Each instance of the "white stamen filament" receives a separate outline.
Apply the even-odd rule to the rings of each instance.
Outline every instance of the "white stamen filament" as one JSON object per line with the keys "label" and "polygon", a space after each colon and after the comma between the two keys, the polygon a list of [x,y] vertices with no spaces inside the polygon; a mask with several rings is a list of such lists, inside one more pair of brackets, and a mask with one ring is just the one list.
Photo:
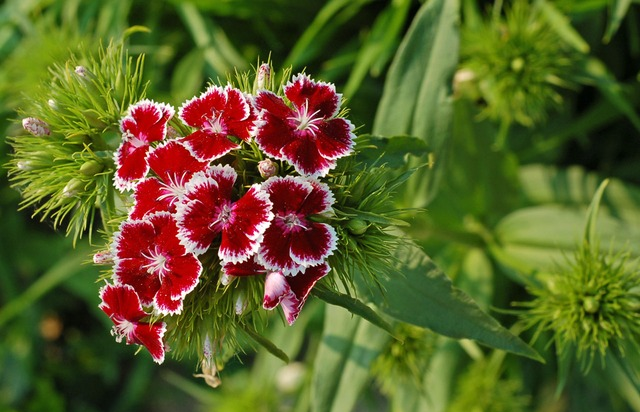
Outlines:
{"label": "white stamen filament", "polygon": [[306,100],[304,104],[297,109],[297,116],[293,117],[289,117],[288,119],[298,123],[296,130],[301,131],[307,130],[315,136],[319,129],[318,123],[322,121],[323,118],[317,117],[319,110],[314,111],[313,113],[309,114],[308,100]]}

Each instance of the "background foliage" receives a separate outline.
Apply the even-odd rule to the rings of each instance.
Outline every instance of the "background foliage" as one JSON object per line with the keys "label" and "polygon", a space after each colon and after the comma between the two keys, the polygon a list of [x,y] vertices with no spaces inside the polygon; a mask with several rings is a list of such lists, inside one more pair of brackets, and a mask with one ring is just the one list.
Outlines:
{"label": "background foliage", "polygon": [[[526,341],[532,341],[533,330],[520,330],[512,303],[531,301],[531,285],[540,286],[579,249],[592,198],[603,178],[611,179],[603,195],[595,231],[604,249],[628,254],[630,263],[640,255],[640,41],[640,7],[637,2],[618,0],[455,1],[367,0],[294,1],[290,0],[161,1],[115,0],[6,0],[0,8],[0,129],[15,136],[19,110],[48,75],[47,66],[64,61],[81,43],[92,50],[133,26],[147,27],[126,39],[131,54],[146,53],[145,77],[150,81],[148,95],[177,105],[200,91],[209,79],[225,79],[229,72],[248,70],[269,56],[276,67],[293,67],[335,84],[347,99],[351,119],[363,134],[417,137],[427,144],[432,156],[410,161],[432,165],[420,169],[397,197],[398,206],[422,208],[426,211],[411,215],[409,233],[434,261],[419,253],[407,276],[444,273],[482,307]],[[15,411],[239,410],[346,411],[350,410],[501,411],[640,411],[640,351],[610,352],[586,371],[569,356],[556,357],[551,331],[544,330],[534,343],[546,364],[483,347],[470,340],[453,340],[405,323],[394,323],[397,338],[340,308],[311,299],[293,329],[276,323],[268,336],[294,360],[287,365],[270,354],[248,348],[247,354],[231,361],[222,373],[223,385],[214,391],[192,376],[196,368],[194,360],[170,361],[161,367],[108,337],[109,321],[99,312],[95,268],[85,263],[92,247],[81,241],[73,251],[71,242],[48,223],[30,219],[30,209],[18,211],[19,194],[9,186],[6,168],[0,171],[0,410]],[[432,324],[431,317],[448,316],[444,307],[428,314],[401,305],[411,282],[390,293],[399,300],[388,314],[414,324]],[[3,139],[0,143],[0,163],[6,164],[11,151]]]}

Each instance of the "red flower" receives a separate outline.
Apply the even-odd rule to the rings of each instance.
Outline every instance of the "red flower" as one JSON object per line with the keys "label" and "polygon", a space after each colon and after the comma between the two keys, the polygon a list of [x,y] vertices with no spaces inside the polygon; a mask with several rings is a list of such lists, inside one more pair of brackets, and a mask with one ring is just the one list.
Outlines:
{"label": "red flower", "polygon": [[316,283],[329,272],[330,268],[325,262],[320,265],[308,268],[302,273],[300,273],[295,276],[285,276],[279,271],[268,273],[265,280],[265,292],[263,302],[263,307],[270,310],[280,305],[290,326],[297,318],[311,290]]}
{"label": "red flower", "polygon": [[337,159],[350,153],[354,144],[353,125],[346,119],[337,117],[341,102],[341,95],[336,93],[335,88],[332,84],[314,81],[302,73],[292,79],[284,88],[284,92],[292,107],[288,106],[283,99],[272,92],[264,90],[259,91],[255,101],[256,107],[260,110],[254,131],[256,141],[264,152],[277,159],[286,160],[293,165],[298,173],[312,177],[325,176],[329,170],[335,167]]}
{"label": "red flower", "polygon": [[183,144],[178,141],[172,140],[151,150],[148,156],[148,164],[156,176],[142,179],[136,184],[134,195],[135,203],[129,215],[130,219],[140,219],[149,214],[160,211],[175,212],[175,203],[184,195],[186,184],[196,172],[205,170],[208,164],[197,160]]}
{"label": "red flower", "polygon": [[120,126],[123,139],[114,156],[117,169],[115,175],[114,185],[121,191],[133,188],[135,181],[144,177],[148,171],[147,155],[150,148],[150,143],[162,140],[166,137],[167,129],[167,123],[174,114],[174,110],[171,106],[161,103],[157,103],[150,100],[143,100],[129,107],[127,116],[122,119]]}
{"label": "red flower", "polygon": [[252,128],[254,119],[253,110],[246,97],[242,92],[230,86],[224,88],[217,86],[211,86],[202,94],[184,103],[179,111],[179,116],[185,124],[198,129],[183,139],[187,146],[200,160],[209,161],[220,157],[234,149],[239,147],[236,143],[229,139],[230,135],[246,141],[250,139],[250,129]]}
{"label": "red flower", "polygon": [[281,271],[286,275],[297,273],[307,267],[316,266],[324,262],[327,257],[332,254],[337,244],[337,236],[335,231],[330,225],[313,221],[308,217],[330,211],[334,199],[328,187],[323,183],[299,177],[285,176],[287,177],[272,177],[262,184],[274,206],[272,210],[275,216],[270,226],[264,234],[264,238],[258,254],[261,263],[268,269],[275,271]]}
{"label": "red flower", "polygon": [[187,251],[178,238],[178,229],[174,218],[169,212],[159,212],[148,216],[142,220],[129,220],[122,223],[120,231],[115,233],[112,248],[115,262],[114,275],[114,282],[131,285],[139,296],[143,305],[154,305],[160,314],[177,314],[181,312],[183,299],[197,284],[202,268],[201,264],[195,255]]}
{"label": "red flower", "polygon": [[165,351],[162,339],[167,327],[164,322],[149,323],[140,321],[150,315],[143,310],[139,297],[132,286],[126,285],[113,285],[107,284],[99,291],[102,302],[99,307],[115,323],[111,333],[116,337],[116,341],[121,342],[124,337],[127,345],[136,344],[145,346],[150,353],[154,361],[160,364],[164,361]]}
{"label": "red flower", "polygon": [[218,255],[222,262],[241,262],[247,259],[257,251],[264,232],[272,219],[271,204],[267,195],[258,185],[253,185],[237,202],[232,202],[233,188],[237,175],[232,166],[211,166],[207,173],[196,173],[187,185],[187,191],[182,201],[178,204],[176,214],[181,238],[188,249],[200,254],[206,252],[217,235],[221,234],[221,242]]}

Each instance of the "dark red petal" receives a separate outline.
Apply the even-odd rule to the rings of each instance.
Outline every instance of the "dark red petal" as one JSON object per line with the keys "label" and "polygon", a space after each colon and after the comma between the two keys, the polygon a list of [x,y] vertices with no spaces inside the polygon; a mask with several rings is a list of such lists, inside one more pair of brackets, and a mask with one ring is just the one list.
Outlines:
{"label": "dark red petal", "polygon": [[222,242],[218,253],[221,260],[224,261],[236,262],[243,261],[256,252],[261,242],[263,233],[268,227],[270,222],[273,218],[271,211],[272,205],[266,192],[260,189],[258,185],[253,185],[243,197],[232,205],[231,210],[231,216],[229,222],[224,228],[222,234]]}
{"label": "dark red petal", "polygon": [[196,131],[182,139],[182,141],[194,155],[194,156],[202,161],[208,162],[224,155],[240,147],[237,144],[228,139],[227,134],[215,133],[210,134],[200,130],[196,130]]}
{"label": "dark red petal", "polygon": [[155,172],[159,179],[166,183],[180,183],[184,186],[194,173],[205,170],[208,165],[208,162],[199,161],[184,145],[181,141],[172,140],[151,150],[148,156],[147,161],[151,169]]}
{"label": "dark red petal", "polygon": [[136,343],[141,344],[146,347],[155,362],[159,364],[163,363],[165,356],[165,352],[163,340],[163,337],[166,331],[166,322],[157,322],[153,324],[141,323],[135,324],[133,333]]}
{"label": "dark red petal", "polygon": [[153,224],[156,235],[154,239],[155,246],[157,246],[160,251],[164,252],[170,256],[182,256],[188,253],[185,248],[180,242],[178,238],[178,230],[177,223],[174,216],[167,212],[159,212],[147,217],[148,221]]}
{"label": "dark red petal", "polygon": [[271,91],[260,90],[255,98],[255,105],[258,110],[265,111],[278,118],[285,120],[289,117],[293,117],[293,112],[291,108],[289,108],[281,98]]}
{"label": "dark red petal", "polygon": [[122,191],[127,190],[131,190],[135,185],[135,181],[146,176],[149,168],[146,158],[148,152],[149,146],[136,147],[125,138],[115,153],[114,158],[116,166],[116,170],[114,182],[115,187]]}
{"label": "dark red petal", "polygon": [[174,109],[170,106],[162,103],[158,103],[148,100],[143,100],[130,107],[128,116],[123,119],[121,123],[121,130],[130,134],[141,141],[148,143],[164,139],[166,135],[166,127],[167,123],[174,114]]}
{"label": "dark red petal", "polygon": [[147,215],[161,211],[175,212],[175,208],[174,204],[177,199],[169,194],[164,185],[155,177],[143,179],[136,185],[134,193],[134,204],[129,215],[129,219],[141,219]]}
{"label": "dark red petal", "polygon": [[303,203],[298,209],[298,213],[299,213],[305,216],[324,213],[330,210],[335,201],[333,195],[328,186],[324,183],[319,182],[316,180],[310,179],[306,181],[313,187],[313,190],[308,194]]}
{"label": "dark red petal", "polygon": [[111,318],[118,317],[132,322],[136,322],[147,316],[142,307],[140,300],[133,287],[126,285],[114,285],[108,284],[100,289],[100,297],[102,301],[99,307],[102,310]]}
{"label": "dark red petal", "polygon": [[320,176],[325,176],[331,169],[335,167],[335,161],[324,158],[320,153],[315,139],[307,134],[292,141],[283,147],[281,151],[283,158],[293,165],[296,171],[302,175],[315,177]]}
{"label": "dark red petal", "polygon": [[203,126],[213,114],[223,110],[226,100],[226,94],[223,88],[216,86],[212,86],[199,96],[185,102],[179,110],[179,118],[186,124],[193,127],[199,128]]}
{"label": "dark red petal", "polygon": [[270,227],[266,230],[263,240],[258,251],[259,261],[268,269],[276,271],[281,270],[286,273],[296,272],[300,270],[300,266],[297,262],[293,261],[290,254],[291,242],[291,232],[285,233],[281,227],[274,221]]}
{"label": "dark red petal", "polygon": [[231,200],[234,185],[237,178],[237,173],[231,166],[225,165],[213,165],[207,171],[207,175],[216,181],[218,185],[218,199]]}
{"label": "dark red petal", "polygon": [[117,262],[114,268],[114,281],[122,284],[129,285],[134,288],[139,297],[140,301],[145,305],[151,305],[156,294],[160,287],[160,281],[157,275],[151,274],[143,267],[148,263],[148,259],[138,258],[122,259]]}
{"label": "dark red petal", "polygon": [[337,245],[337,236],[335,230],[328,224],[307,222],[307,226],[306,230],[300,230],[291,233],[291,239],[290,254],[292,259],[298,264],[304,266],[314,266],[323,262],[328,256],[332,254]]}
{"label": "dark red petal", "polygon": [[250,133],[253,126],[254,116],[252,108],[244,94],[239,90],[228,86],[225,90],[227,94],[227,99],[224,111],[224,119],[228,128],[228,134],[239,138],[246,141],[250,140]]}
{"label": "dark red petal", "polygon": [[219,191],[217,182],[212,178],[207,176],[203,173],[195,173],[187,187],[187,192],[184,199],[177,204],[176,209],[176,217],[179,230],[179,237],[187,249],[195,253],[200,254],[206,252],[217,234],[222,230],[219,225],[214,224],[218,216],[217,212],[222,205],[222,202],[228,203],[228,201],[219,197]]}
{"label": "dark red petal", "polygon": [[351,151],[354,145],[353,125],[348,120],[341,118],[335,118],[323,122],[318,125],[319,129],[316,135],[316,144],[319,152],[325,159],[333,160],[348,155]]}
{"label": "dark red petal", "polygon": [[263,308],[270,310],[275,308],[287,295],[292,294],[291,289],[284,275],[279,271],[267,273],[265,280],[265,291],[263,301]]}
{"label": "dark red petal", "polygon": [[281,151],[284,146],[292,142],[295,138],[292,128],[285,119],[276,116],[268,112],[261,112],[254,131],[255,135],[255,139],[262,151],[271,156],[277,159],[284,159]]}
{"label": "dark red petal", "polygon": [[301,208],[307,197],[313,190],[313,186],[306,180],[298,177],[287,176],[285,177],[272,177],[263,183],[263,188],[268,194],[273,206],[272,210],[275,215],[285,215],[292,212],[297,212]]}
{"label": "dark red petal", "polygon": [[308,113],[318,112],[317,117],[330,118],[336,115],[339,109],[341,96],[335,92],[335,85],[323,82],[315,82],[307,76],[303,74],[298,74],[292,78],[291,82],[285,86],[284,91],[287,98],[298,108],[308,104]]}
{"label": "dark red petal", "polygon": [[311,290],[320,279],[327,275],[330,269],[326,262],[317,266],[307,268],[304,272],[294,276],[289,276],[286,279],[296,299],[291,299],[283,300],[281,303],[285,316],[290,325],[294,323],[298,316],[300,311],[304,304]]}
{"label": "dark red petal", "polygon": [[243,262],[234,263],[230,262],[225,262],[223,265],[223,269],[224,273],[228,276],[248,276],[265,275],[267,271],[261,264],[256,261],[255,257],[247,260]]}
{"label": "dark red petal", "polygon": [[140,258],[142,253],[154,245],[156,233],[154,226],[150,221],[143,220],[124,221],[120,226],[120,230],[114,234],[113,249],[114,260],[116,261],[133,258]]}

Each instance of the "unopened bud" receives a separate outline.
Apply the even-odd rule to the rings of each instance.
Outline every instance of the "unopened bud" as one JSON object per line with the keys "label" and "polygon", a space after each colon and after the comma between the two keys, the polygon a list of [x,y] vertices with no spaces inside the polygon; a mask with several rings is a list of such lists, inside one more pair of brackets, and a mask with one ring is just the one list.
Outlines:
{"label": "unopened bud", "polygon": [[181,137],[179,132],[178,131],[178,130],[171,126],[168,126],[167,129],[167,139],[176,139],[180,137]]}
{"label": "unopened bud", "polygon": [[257,90],[264,89],[269,85],[271,77],[271,66],[267,63],[262,63],[258,70],[257,77],[256,85],[257,84]]}
{"label": "unopened bud", "polygon": [[247,303],[244,292],[243,291],[239,291],[236,298],[235,307],[235,312],[237,315],[241,315],[245,310],[247,307]]}
{"label": "unopened bud", "polygon": [[224,286],[228,285],[235,277],[227,274],[223,271],[221,274],[220,278],[219,280],[221,285]]}
{"label": "unopened bud", "polygon": [[81,77],[85,77],[87,75],[87,71],[85,67],[80,65],[78,66],[76,66],[74,71],[77,74]]}
{"label": "unopened bud", "polygon": [[101,251],[94,254],[93,259],[94,264],[99,265],[108,265],[113,264],[113,254],[109,251]]}
{"label": "unopened bud", "polygon": [[351,219],[347,224],[347,228],[350,233],[354,235],[361,235],[365,233],[368,228],[369,225],[364,221],[360,219]]}
{"label": "unopened bud", "polygon": [[511,61],[511,68],[514,72],[518,73],[522,71],[525,65],[525,60],[521,57],[517,57]]}
{"label": "unopened bud", "polygon": [[99,162],[95,160],[90,160],[86,162],[80,167],[80,172],[84,175],[90,177],[95,175],[100,172],[104,169],[104,165]]}
{"label": "unopened bud", "polygon": [[25,171],[29,171],[34,169],[33,166],[33,162],[29,160],[24,160],[26,161],[20,161],[16,162],[16,166],[18,170]]}
{"label": "unopened bud", "polygon": [[39,119],[32,117],[26,117],[22,121],[23,128],[31,134],[38,137],[49,136],[51,132],[50,133],[49,125],[45,122]]}
{"label": "unopened bud", "polygon": [[278,165],[270,159],[266,159],[258,162],[258,170],[261,176],[265,179],[274,176],[278,173]]}
{"label": "unopened bud", "polygon": [[597,313],[600,307],[600,304],[597,298],[592,296],[589,296],[583,299],[583,307],[586,312],[590,314],[594,314]]}
{"label": "unopened bud", "polygon": [[49,99],[47,103],[48,103],[49,107],[55,110],[59,109],[58,108],[58,106],[55,100],[53,99]]}
{"label": "unopened bud", "polygon": [[62,196],[68,198],[73,197],[78,194],[81,189],[83,189],[84,185],[84,184],[81,180],[76,178],[72,178],[63,189]]}

